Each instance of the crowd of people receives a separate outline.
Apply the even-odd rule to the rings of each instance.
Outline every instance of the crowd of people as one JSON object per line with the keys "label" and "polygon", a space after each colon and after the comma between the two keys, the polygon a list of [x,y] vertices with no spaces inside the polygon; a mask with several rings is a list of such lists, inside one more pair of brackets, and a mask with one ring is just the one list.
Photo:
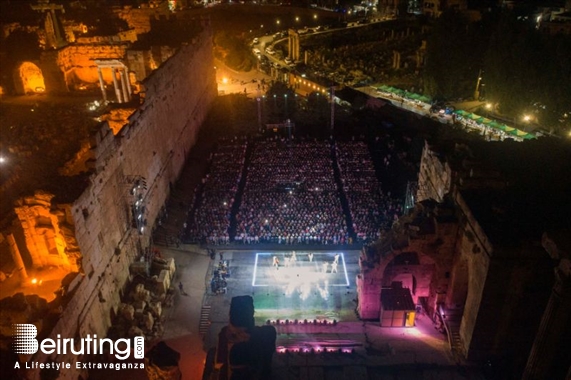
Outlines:
{"label": "crowd of people", "polygon": [[361,141],[351,141],[349,142],[337,142],[335,146],[338,166],[343,190],[349,205],[350,214],[357,242],[366,243],[379,238],[380,234],[380,217],[381,189],[376,175],[374,166],[367,145]]}
{"label": "crowd of people", "polygon": [[[284,244],[334,244],[369,243],[379,238],[381,230],[389,228],[402,211],[399,201],[382,192],[368,144],[362,141],[335,142],[279,137],[275,137],[251,142],[243,139],[222,140],[210,158],[210,170],[202,180],[185,234],[187,241],[217,245],[230,243],[249,244],[265,243]],[[390,163],[397,159],[383,146],[383,160],[376,171],[388,171]],[[377,140],[372,146],[376,157],[381,153]],[[343,195],[347,202],[349,215],[345,215],[342,203]],[[243,174],[247,172],[242,191],[240,187]],[[248,143],[252,151],[247,157]],[[336,168],[339,174],[336,180]]]}
{"label": "crowd of people", "polygon": [[206,242],[210,244],[224,244],[230,241],[229,231],[232,207],[234,203],[245,162],[247,141],[240,139],[220,140],[216,150],[210,158],[210,171],[203,179],[196,205],[186,234],[190,241],[201,242]]}
{"label": "crowd of people", "polygon": [[253,151],[239,212],[236,216],[236,229],[235,242],[241,243],[316,244],[346,244],[349,237],[333,171],[333,164],[330,142],[275,138],[258,143]]}
{"label": "crowd of people", "polygon": [[386,137],[378,137],[372,141],[371,151],[373,158],[377,163],[378,175],[381,181],[382,192],[380,198],[380,224],[381,230],[389,229],[393,223],[404,211],[402,199],[406,196],[406,188],[410,181],[416,180],[417,176],[417,169],[409,157],[408,151],[410,151],[412,140],[406,136],[396,139],[390,138]]}

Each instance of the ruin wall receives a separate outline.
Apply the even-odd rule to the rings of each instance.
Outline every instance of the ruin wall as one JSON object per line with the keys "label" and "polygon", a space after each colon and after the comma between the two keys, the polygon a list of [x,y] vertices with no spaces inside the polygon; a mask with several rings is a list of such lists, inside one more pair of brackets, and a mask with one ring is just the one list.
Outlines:
{"label": "ruin wall", "polygon": [[[467,356],[471,347],[478,315],[482,307],[489,312],[486,305],[482,305],[483,299],[483,292],[488,272],[493,249],[484,232],[467,205],[458,192],[455,200],[459,207],[461,214],[460,219],[461,223],[458,243],[456,249],[459,256],[452,274],[455,286],[454,293],[465,299],[463,314],[459,332],[462,344],[463,354]],[[462,299],[453,296],[455,302],[461,303]],[[464,282],[464,286],[458,285],[460,281]]]}
{"label": "ruin wall", "polygon": [[[76,238],[82,253],[82,273],[77,275],[71,282],[66,291],[71,295],[61,317],[49,336],[77,337],[89,334],[105,335],[118,308],[122,291],[129,277],[129,265],[148,248],[153,223],[168,198],[170,186],[176,181],[182,170],[186,156],[196,142],[198,132],[217,93],[212,52],[212,37],[210,28],[205,28],[201,35],[183,47],[145,81],[144,101],[116,136],[106,124],[92,137],[89,167],[93,168],[88,187],[71,206]],[[135,179],[144,179],[147,185],[135,194],[146,205],[143,212],[146,224],[142,233],[133,227],[132,207],[135,200],[131,191]],[[75,370],[61,372],[61,379],[78,378]],[[61,355],[50,360],[73,362],[77,357]],[[48,360],[39,352],[33,360],[43,361]]]}
{"label": "ruin wall", "polygon": [[[96,65],[94,61],[97,59],[115,59],[122,60],[126,53],[128,44],[106,44],[102,45],[96,44],[91,45],[71,45],[62,50],[58,58],[58,64],[64,73],[72,71],[74,75],[70,79],[82,82],[91,83],[98,83],[98,73]],[[105,68],[102,72],[104,80],[108,83],[112,82],[111,70]]]}

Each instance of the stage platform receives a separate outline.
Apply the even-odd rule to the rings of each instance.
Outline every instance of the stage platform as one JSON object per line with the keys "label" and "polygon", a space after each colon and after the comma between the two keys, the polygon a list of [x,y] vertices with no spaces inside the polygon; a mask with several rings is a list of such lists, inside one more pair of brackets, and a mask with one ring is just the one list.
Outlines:
{"label": "stage platform", "polygon": [[[248,251],[218,250],[213,265],[218,263],[220,251],[228,263],[230,275],[227,279],[227,293],[215,295],[207,291],[204,302],[212,307],[210,318],[213,323],[227,323],[230,299],[235,296],[250,295],[254,300],[256,325],[261,325],[270,320],[315,320],[358,321],[355,311],[357,294],[356,293],[355,278],[359,270],[358,263],[359,251],[317,251],[297,250],[293,261],[293,250],[260,251],[256,250]],[[274,258],[279,260],[278,267],[274,265]],[[309,259],[309,253],[313,254],[312,260]],[[337,264],[334,270],[335,263],[337,254]]]}

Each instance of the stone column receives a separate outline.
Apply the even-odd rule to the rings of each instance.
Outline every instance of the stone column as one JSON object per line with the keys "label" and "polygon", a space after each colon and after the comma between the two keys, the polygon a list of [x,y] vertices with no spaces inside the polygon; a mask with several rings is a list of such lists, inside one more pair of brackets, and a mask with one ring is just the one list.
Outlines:
{"label": "stone column", "polygon": [[[565,329],[569,328],[566,324],[570,317],[571,311],[571,274],[569,271],[569,260],[563,259],[556,271],[556,280],[549,300],[545,310],[528,359],[522,378],[524,380],[538,380],[549,378],[555,366],[563,364],[553,362],[560,356],[560,350],[564,350],[568,349],[564,343],[563,338]],[[563,263],[567,260],[566,267]]]}
{"label": "stone column", "polygon": [[99,82],[103,97],[104,102],[107,102],[107,95],[105,89],[105,85],[103,79],[101,67],[97,67]]}
{"label": "stone column", "polygon": [[112,77],[115,91],[118,103],[123,103],[121,91],[118,86],[116,75],[116,68],[114,67],[112,67]]}
{"label": "stone column", "polygon": [[129,72],[127,67],[124,67],[125,73],[125,77],[126,81],[127,89],[129,95],[128,99],[130,100],[131,98],[132,90],[130,82],[130,77]]}
{"label": "stone column", "polygon": [[120,76],[123,98],[124,102],[128,102],[130,99],[130,95],[127,90],[127,85],[126,83],[127,79],[125,73],[125,68],[118,68]]}
{"label": "stone column", "polygon": [[53,23],[55,36],[56,40],[56,46],[59,47],[62,45],[62,41],[64,40],[61,34],[60,28],[59,21],[57,17],[56,12],[54,8],[51,9],[51,14]]}
{"label": "stone column", "polygon": [[28,277],[26,269],[19,250],[14,238],[13,234],[7,235],[7,240],[9,245],[10,251],[15,267],[15,274],[20,278],[20,282],[24,282]]}

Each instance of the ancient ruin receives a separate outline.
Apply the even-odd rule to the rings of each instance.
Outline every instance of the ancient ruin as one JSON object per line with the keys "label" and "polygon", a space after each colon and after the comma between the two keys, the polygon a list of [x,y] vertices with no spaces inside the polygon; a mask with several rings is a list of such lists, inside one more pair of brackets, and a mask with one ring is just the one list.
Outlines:
{"label": "ancient ruin", "polygon": [[[133,41],[121,37],[109,39],[95,37],[65,41],[58,18],[62,7],[42,1],[36,10],[48,10],[44,32],[48,41],[39,62],[15,63],[13,93],[45,92],[52,93],[92,91],[99,106],[99,124],[76,142],[78,149],[63,162],[59,156],[49,182],[28,187],[15,180],[26,167],[17,168],[1,184],[3,219],[0,237],[2,314],[2,350],[8,350],[11,323],[34,323],[43,337],[83,335],[87,333],[120,337],[139,335],[154,337],[160,334],[162,307],[169,304],[168,292],[174,273],[175,263],[155,257],[150,248],[150,238],[155,222],[169,195],[170,188],[178,177],[188,153],[196,141],[198,131],[217,92],[212,59],[212,34],[208,20],[192,20],[183,44],[163,50],[169,54],[151,54],[154,45],[139,43],[135,51],[148,52],[136,58],[131,49]],[[6,148],[31,158],[24,165],[40,165],[37,157],[25,148],[17,150],[13,145]],[[73,357],[69,355],[48,358],[39,352],[33,359],[69,362]],[[146,17],[150,19],[157,9],[146,9]],[[40,376],[37,368],[29,376]],[[67,375],[78,377],[74,370]]]}

